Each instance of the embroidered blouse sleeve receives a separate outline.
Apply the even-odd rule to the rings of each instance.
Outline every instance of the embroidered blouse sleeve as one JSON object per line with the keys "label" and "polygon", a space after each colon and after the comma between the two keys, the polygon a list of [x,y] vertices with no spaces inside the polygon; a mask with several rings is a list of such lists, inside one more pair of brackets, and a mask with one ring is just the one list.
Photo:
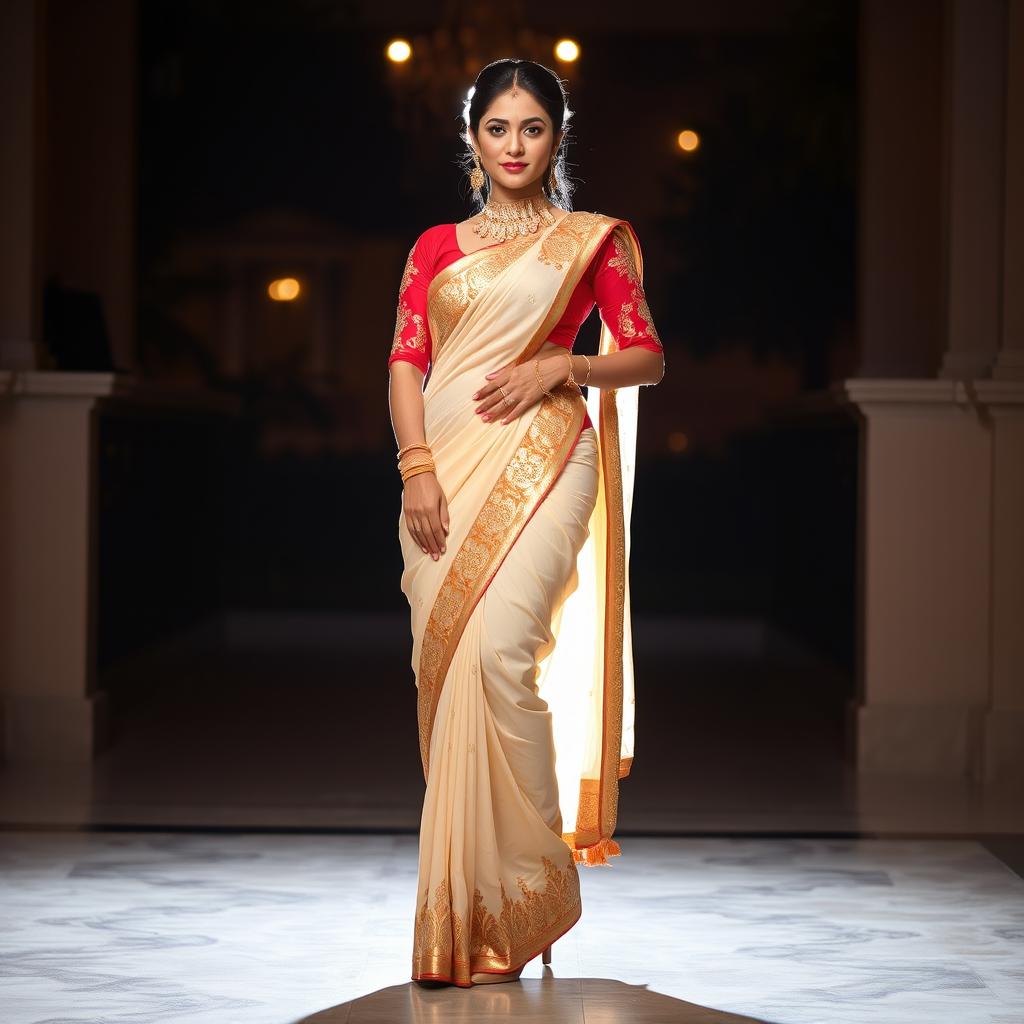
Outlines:
{"label": "embroidered blouse sleeve", "polygon": [[399,360],[411,362],[426,373],[431,359],[432,346],[427,317],[427,289],[432,276],[433,256],[429,234],[425,232],[419,236],[408,255],[399,286],[395,330],[387,366]]}
{"label": "embroidered blouse sleeve", "polygon": [[637,346],[663,353],[663,346],[654,325],[631,249],[623,233],[630,229],[620,224],[611,231],[599,250],[593,284],[594,295],[602,320],[615,337],[620,349]]}

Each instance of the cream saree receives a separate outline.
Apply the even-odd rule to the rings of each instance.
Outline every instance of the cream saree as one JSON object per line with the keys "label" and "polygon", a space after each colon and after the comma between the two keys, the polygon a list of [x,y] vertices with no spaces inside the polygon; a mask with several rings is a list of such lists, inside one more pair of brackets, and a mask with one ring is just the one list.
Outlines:
{"label": "cream saree", "polygon": [[[514,971],[575,924],[581,912],[577,863],[596,864],[619,852],[614,836],[619,779],[628,773],[633,751],[633,673],[629,615],[628,556],[638,387],[589,392],[589,411],[596,429],[581,431],[586,404],[576,389],[565,385],[508,424],[481,421],[472,397],[490,370],[532,358],[561,317],[570,296],[607,233],[617,230],[642,275],[641,254],[624,220],[578,211],[538,232],[468,254],[440,272],[428,287],[428,320],[433,342],[433,364],[424,391],[424,426],[451,517],[445,552],[436,562],[415,543],[400,516],[399,531],[404,561],[401,587],[410,604],[421,757],[426,783],[421,825],[412,977],[469,985],[471,973]],[[615,350],[614,334],[601,324],[600,354]]]}

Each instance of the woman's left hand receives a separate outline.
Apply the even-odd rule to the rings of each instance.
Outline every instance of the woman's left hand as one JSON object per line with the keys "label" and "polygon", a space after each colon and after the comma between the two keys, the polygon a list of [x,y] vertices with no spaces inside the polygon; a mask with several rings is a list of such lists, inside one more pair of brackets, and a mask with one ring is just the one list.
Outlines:
{"label": "woman's left hand", "polygon": [[[540,401],[545,395],[538,381],[533,359],[518,365],[510,364],[486,375],[485,383],[473,396],[473,401],[480,401],[475,411],[485,421],[490,421],[504,414],[501,424],[507,424]],[[551,358],[540,360],[541,379],[548,390],[561,381],[552,378]],[[563,381],[567,373],[562,376]]]}

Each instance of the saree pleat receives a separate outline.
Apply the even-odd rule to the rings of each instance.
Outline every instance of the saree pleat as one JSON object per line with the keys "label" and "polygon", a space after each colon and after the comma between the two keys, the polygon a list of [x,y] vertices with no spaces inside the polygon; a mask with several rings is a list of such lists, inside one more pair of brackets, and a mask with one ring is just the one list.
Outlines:
{"label": "saree pleat", "polygon": [[[442,271],[429,286],[429,315],[435,357],[424,392],[424,428],[451,517],[446,554],[436,561],[422,552],[399,519],[404,565],[402,588],[410,603],[421,756],[426,783],[421,826],[412,977],[469,985],[472,973],[513,971],[573,925],[581,916],[577,863],[601,863],[619,850],[613,839],[618,781],[632,755],[632,669],[628,640],[628,497],[631,492],[631,434],[620,432],[621,390],[590,395],[594,429],[581,430],[586,406],[576,389],[564,385],[508,424],[481,422],[471,396],[489,370],[531,358],[609,230],[625,231],[625,223],[597,214],[573,213],[544,231],[469,255]],[[603,328],[601,346],[608,352],[612,335]]]}

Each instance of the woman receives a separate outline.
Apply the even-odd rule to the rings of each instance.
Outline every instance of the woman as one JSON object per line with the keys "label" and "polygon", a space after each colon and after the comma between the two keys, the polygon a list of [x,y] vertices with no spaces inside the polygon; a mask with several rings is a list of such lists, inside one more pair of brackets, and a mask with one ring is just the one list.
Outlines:
{"label": "woman", "polygon": [[[402,587],[411,609],[421,757],[425,776],[412,978],[465,985],[517,979],[523,966],[576,923],[581,911],[576,863],[599,864],[620,851],[614,840],[618,779],[628,773],[632,752],[632,666],[627,575],[637,386],[661,380],[665,358],[643,294],[640,248],[628,222],[594,213],[568,211],[563,145],[569,112],[562,83],[552,71],[530,61],[500,60],[480,71],[464,111],[472,188],[484,204],[480,215],[425,230],[410,251],[401,282],[391,367],[390,402],[404,487],[399,533],[404,561]],[[595,303],[602,313],[599,356],[572,355],[576,331]]]}

